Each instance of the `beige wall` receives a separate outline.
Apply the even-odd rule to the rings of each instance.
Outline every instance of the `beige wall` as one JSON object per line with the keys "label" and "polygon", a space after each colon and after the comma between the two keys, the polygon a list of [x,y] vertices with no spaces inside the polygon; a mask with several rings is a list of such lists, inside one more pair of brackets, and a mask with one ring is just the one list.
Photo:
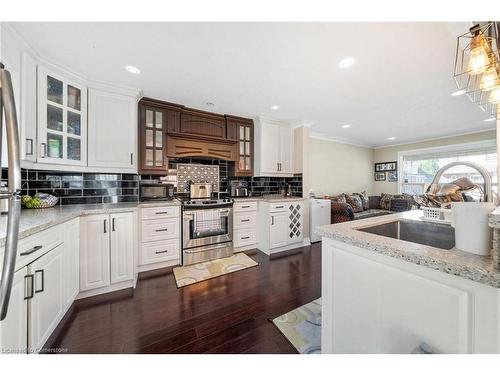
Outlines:
{"label": "beige wall", "polygon": [[[341,143],[333,141],[314,138],[310,138],[309,151],[309,179],[308,184],[317,196],[330,195],[334,195],[345,192],[359,192],[366,190],[369,194],[373,194],[373,149]],[[308,190],[303,192],[307,194]]]}
{"label": "beige wall", "polygon": [[[374,163],[379,162],[397,161],[398,156],[398,152],[435,147],[479,141],[495,139],[496,137],[496,133],[493,129],[492,131],[477,133],[428,141],[382,148],[376,149],[375,148],[373,157]],[[398,189],[398,182],[373,182],[373,194],[388,193],[397,193]],[[372,166],[371,177],[374,180],[373,170]]]}

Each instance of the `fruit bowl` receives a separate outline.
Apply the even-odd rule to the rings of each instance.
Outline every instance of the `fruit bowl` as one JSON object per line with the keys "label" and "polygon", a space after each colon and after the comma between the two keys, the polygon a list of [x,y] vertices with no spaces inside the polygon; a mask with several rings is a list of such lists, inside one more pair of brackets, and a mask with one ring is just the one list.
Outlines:
{"label": "fruit bowl", "polygon": [[24,195],[21,200],[22,205],[26,208],[30,209],[34,209],[49,208],[54,207],[58,202],[59,198],[55,196],[48,194],[42,193],[38,193],[32,197],[28,195]]}

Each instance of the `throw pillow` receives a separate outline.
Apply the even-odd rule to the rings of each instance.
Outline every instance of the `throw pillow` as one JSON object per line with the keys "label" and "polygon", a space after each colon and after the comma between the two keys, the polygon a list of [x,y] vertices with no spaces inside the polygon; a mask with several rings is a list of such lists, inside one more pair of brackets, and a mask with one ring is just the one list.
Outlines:
{"label": "throw pillow", "polygon": [[362,200],[363,210],[368,210],[369,208],[369,198],[366,191],[362,191],[361,193],[356,193],[361,199]]}
{"label": "throw pillow", "polygon": [[346,198],[344,194],[339,194],[341,195],[334,196],[330,198],[332,201],[340,203],[347,203]]}
{"label": "throw pillow", "polygon": [[353,209],[353,210],[355,213],[364,211],[363,210],[363,203],[359,195],[355,194],[351,194],[353,195],[346,195],[345,197],[347,201],[347,202]]}
{"label": "throw pillow", "polygon": [[380,205],[380,209],[389,210],[390,210],[390,207],[392,196],[391,194],[387,194],[383,193],[381,194]]}

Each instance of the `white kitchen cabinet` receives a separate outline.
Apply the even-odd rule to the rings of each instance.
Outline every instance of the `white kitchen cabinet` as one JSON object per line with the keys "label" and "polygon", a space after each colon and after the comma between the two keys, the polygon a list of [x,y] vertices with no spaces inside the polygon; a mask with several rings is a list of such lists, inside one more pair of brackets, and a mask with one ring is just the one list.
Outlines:
{"label": "white kitchen cabinet", "polygon": [[254,176],[293,176],[294,142],[293,133],[294,129],[289,124],[268,118],[259,117],[254,122],[255,126],[254,130],[255,134],[255,167]]}
{"label": "white kitchen cabinet", "polygon": [[101,215],[92,215],[86,216],[81,219],[80,232],[80,291],[84,291],[102,287],[110,286],[110,252],[109,229],[109,214],[103,214]]}
{"label": "white kitchen cabinet", "polygon": [[88,93],[88,167],[103,167],[117,169],[129,170],[136,173],[137,167],[137,117],[136,113],[137,105],[137,101],[135,96],[125,95],[106,90],[98,89],[90,87]]}
{"label": "white kitchen cabinet", "polygon": [[20,127],[20,132],[21,160],[32,162],[36,162],[36,153],[37,107],[37,89],[36,85],[37,81],[37,63],[34,57],[27,51],[22,51],[21,56],[21,100],[20,104],[21,108]]}
{"label": "white kitchen cabinet", "polygon": [[138,270],[141,272],[176,265],[181,263],[181,242],[180,207],[172,205],[153,205],[140,208],[140,247],[139,266]]}
{"label": "white kitchen cabinet", "polygon": [[257,217],[258,201],[251,201],[241,200],[235,202],[233,206],[233,244],[235,252],[247,250],[251,248],[255,248],[257,243]]}
{"label": "white kitchen cabinet", "polygon": [[80,285],[79,284],[79,260],[80,238],[80,222],[78,218],[70,221],[64,224],[64,268],[63,270],[64,274],[63,279],[63,304],[66,310],[70,307],[78,294]]}
{"label": "white kitchen cabinet", "polygon": [[137,234],[136,215],[133,211],[124,213],[89,215],[81,218],[80,233],[80,292],[92,291],[92,293],[80,293],[78,299],[92,295],[104,293],[133,286],[134,272],[134,261],[137,245]]}
{"label": "white kitchen cabinet", "polygon": [[87,89],[84,81],[78,80],[77,76],[70,76],[51,69],[43,64],[38,64],[38,103],[37,107],[38,119],[38,162],[42,163],[87,166]]}
{"label": "white kitchen cabinet", "polygon": [[270,222],[271,220],[269,231],[269,244],[270,248],[276,248],[288,245],[287,244],[288,231],[287,224],[288,224],[287,217],[287,211],[284,212],[270,213]]}
{"label": "white kitchen cabinet", "polygon": [[134,271],[133,267],[134,251],[134,217],[133,213],[118,213],[110,215],[111,222],[110,241],[110,252],[111,266],[110,270],[111,276],[111,283],[113,284],[125,281],[132,280]]}
{"label": "white kitchen cabinet", "polygon": [[259,249],[267,254],[287,250],[302,245],[303,241],[303,220],[304,200],[300,198],[294,198],[277,201],[260,201],[258,214],[259,236]]}
{"label": "white kitchen cabinet", "polygon": [[30,350],[35,352],[42,348],[42,347],[62,318],[65,312],[63,301],[63,267],[64,261],[63,246],[60,245],[44,255],[31,264],[28,268],[28,273],[34,277],[33,298],[30,299],[29,330],[29,346]]}
{"label": "white kitchen cabinet", "polygon": [[28,336],[27,327],[28,320],[27,305],[25,298],[25,278],[27,274],[27,268],[25,267],[14,274],[13,285],[11,293],[8,312],[6,317],[0,324],[0,351],[4,353],[25,353],[27,348],[27,340]]}

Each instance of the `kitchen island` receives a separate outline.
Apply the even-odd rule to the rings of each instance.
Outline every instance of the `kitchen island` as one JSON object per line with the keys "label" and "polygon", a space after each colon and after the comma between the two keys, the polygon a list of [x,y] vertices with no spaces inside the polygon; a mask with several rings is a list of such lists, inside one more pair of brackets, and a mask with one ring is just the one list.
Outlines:
{"label": "kitchen island", "polygon": [[319,227],[316,231],[323,236],[322,249],[322,353],[409,353],[424,342],[436,353],[500,353],[500,271],[495,268],[493,257],[478,256],[458,250],[449,240],[451,228],[443,228],[441,224],[430,224],[421,222],[422,211],[412,211]]}

